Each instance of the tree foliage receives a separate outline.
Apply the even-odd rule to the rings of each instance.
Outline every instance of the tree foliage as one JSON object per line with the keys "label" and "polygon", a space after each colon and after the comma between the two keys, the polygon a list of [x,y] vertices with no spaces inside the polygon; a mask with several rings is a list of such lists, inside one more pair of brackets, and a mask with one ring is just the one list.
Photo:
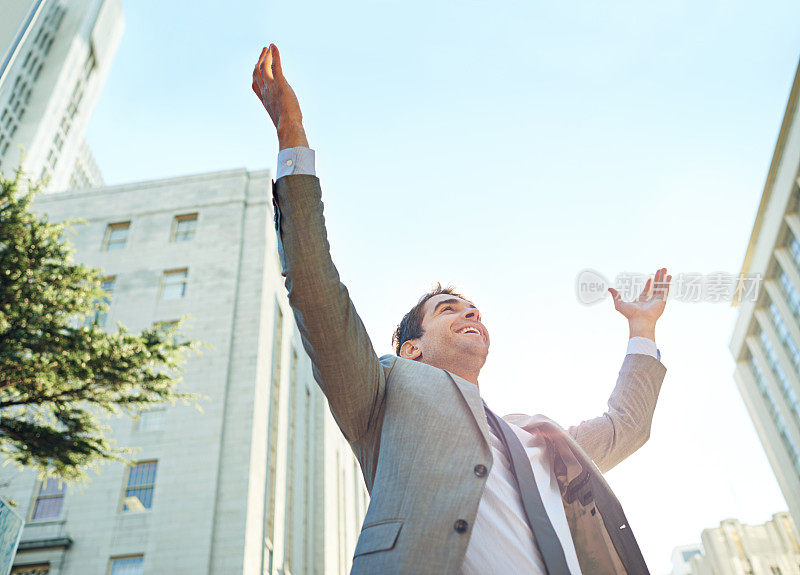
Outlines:
{"label": "tree foliage", "polygon": [[128,450],[116,447],[108,435],[105,414],[136,414],[152,405],[182,401],[196,404],[196,395],[177,391],[187,351],[196,349],[198,343],[179,339],[181,324],[158,324],[135,335],[120,325],[114,333],[104,332],[97,317],[108,308],[101,285],[101,271],[73,262],[73,250],[61,236],[76,222],[54,223],[30,210],[41,185],[23,180],[19,169],[13,179],[0,178],[0,452],[8,462],[36,469],[42,476],[54,474],[67,480],[84,479],[87,470],[105,460],[124,460]]}

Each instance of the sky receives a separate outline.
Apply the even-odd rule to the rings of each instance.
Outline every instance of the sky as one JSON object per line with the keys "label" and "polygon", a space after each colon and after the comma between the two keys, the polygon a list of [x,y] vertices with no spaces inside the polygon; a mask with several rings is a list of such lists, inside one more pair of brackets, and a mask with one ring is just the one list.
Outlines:
{"label": "sky", "polygon": [[[392,353],[390,335],[400,318],[433,282],[453,283],[478,304],[493,342],[480,380],[481,394],[497,412],[544,413],[566,426],[603,413],[625,353],[628,325],[608,298],[588,307],[577,300],[575,286],[579,271],[592,268],[611,280],[620,273],[651,274],[663,266],[672,274],[740,271],[800,52],[800,3],[790,2],[696,1],[652,2],[549,2],[508,0],[303,2],[178,2],[124,1],[126,29],[86,136],[109,185],[235,168],[274,170],[278,144],[272,124],[250,88],[252,70],[262,47],[272,42],[280,47],[285,75],[299,96],[310,146],[316,150],[333,258],[379,353]],[[734,364],[728,348],[737,311],[726,303],[669,301],[655,333],[667,371],[648,443],[606,476],[621,501],[653,574],[670,572],[670,553],[676,545],[699,542],[701,532],[728,517],[761,524],[786,506],[733,379]]]}

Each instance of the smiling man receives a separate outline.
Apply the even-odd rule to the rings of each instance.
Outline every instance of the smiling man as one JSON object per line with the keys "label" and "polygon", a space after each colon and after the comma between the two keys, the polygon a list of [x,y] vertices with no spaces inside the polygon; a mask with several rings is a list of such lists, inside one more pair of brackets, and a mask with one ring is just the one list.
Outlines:
{"label": "smiling man", "polygon": [[[276,46],[263,49],[253,73],[252,87],[272,119],[279,139],[278,171],[273,193],[279,253],[290,303],[317,381],[329,401],[331,411],[359,461],[371,500],[355,551],[352,572],[358,574],[426,573],[451,574],[525,573],[555,575],[641,574],[649,572],[623,511],[602,475],[645,443],[665,372],[655,342],[655,325],[665,308],[671,276],[659,268],[636,301],[626,302],[611,288],[614,306],[629,322],[628,350],[604,415],[565,429],[543,416],[511,415],[499,418],[481,401],[478,379],[491,343],[477,307],[464,296],[440,285],[425,295],[401,320],[393,338],[397,355],[378,357],[331,259],[324,222],[320,183],[315,175],[314,152],[308,146],[297,97],[284,76]],[[519,381],[528,384],[535,370],[527,358],[519,358]]]}
{"label": "smiling man", "polygon": [[393,337],[397,355],[406,359],[417,360],[447,370],[477,385],[479,373],[487,357],[490,342],[487,329],[481,322],[480,313],[473,303],[449,289],[442,289],[438,284],[435,289],[424,296],[416,306],[406,315],[398,326]]}

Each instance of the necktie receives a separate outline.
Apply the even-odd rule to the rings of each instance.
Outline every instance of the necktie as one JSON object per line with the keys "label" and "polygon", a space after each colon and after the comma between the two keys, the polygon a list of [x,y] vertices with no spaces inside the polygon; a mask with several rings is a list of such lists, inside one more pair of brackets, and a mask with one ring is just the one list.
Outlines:
{"label": "necktie", "polygon": [[563,549],[544,507],[535,479],[531,465],[522,443],[507,423],[501,418],[497,416],[484,404],[488,421],[498,438],[502,441],[509,459],[522,501],[527,520],[534,535],[535,541],[542,555],[548,575],[570,575]]}

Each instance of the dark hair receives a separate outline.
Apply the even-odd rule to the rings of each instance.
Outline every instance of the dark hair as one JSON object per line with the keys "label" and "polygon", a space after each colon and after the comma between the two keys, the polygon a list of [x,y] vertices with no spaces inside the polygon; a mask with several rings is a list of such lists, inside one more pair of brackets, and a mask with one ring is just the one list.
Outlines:
{"label": "dark hair", "polygon": [[432,297],[443,294],[453,295],[466,301],[470,301],[455,290],[454,286],[443,287],[437,282],[430,291],[423,295],[412,309],[406,313],[397,327],[393,335],[392,340],[396,353],[399,357],[402,344],[411,339],[417,339],[423,335],[422,321],[424,316],[424,304]]}

